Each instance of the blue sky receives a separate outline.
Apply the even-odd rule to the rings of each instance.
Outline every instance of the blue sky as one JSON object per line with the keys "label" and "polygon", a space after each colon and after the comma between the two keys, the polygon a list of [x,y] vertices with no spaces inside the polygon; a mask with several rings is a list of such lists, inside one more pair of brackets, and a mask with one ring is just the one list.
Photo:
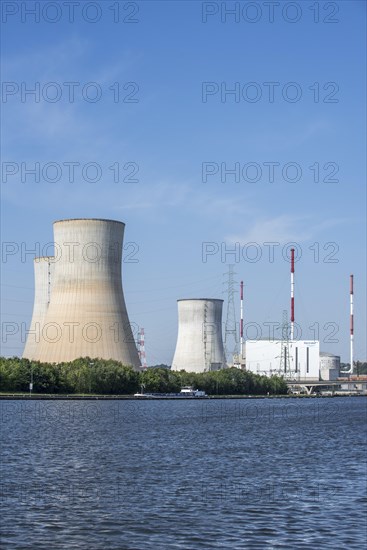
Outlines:
{"label": "blue sky", "polygon": [[[271,24],[265,4],[259,1],[259,21],[251,24],[243,14],[248,2],[240,2],[240,20],[221,12],[222,2],[105,2],[81,13],[87,2],[80,2],[72,22],[64,3],[60,3],[60,21],[50,22],[56,12],[41,13],[39,22],[21,11],[21,2],[9,2],[3,17],[2,62],[3,91],[2,114],[2,240],[29,249],[52,242],[52,221],[63,218],[90,217],[118,219],[126,223],[125,244],[133,243],[138,252],[130,259],[131,246],[124,251],[123,280],[130,321],[145,328],[148,364],[171,363],[177,336],[177,299],[196,297],[226,298],[223,274],[229,263],[235,264],[236,281],[245,280],[245,323],[258,323],[266,334],[265,322],[281,320],[283,309],[289,308],[289,262],[282,257],[288,243],[295,242],[302,255],[296,266],[296,317],[304,338],[312,338],[318,322],[322,350],[340,354],[345,362],[349,360],[349,274],[355,273],[355,359],[366,360],[365,229],[366,206],[365,187],[365,2],[319,2],[320,21],[315,23],[314,2],[296,2],[300,16],[297,22],[286,21],[298,15],[281,1]],[[33,256],[17,253],[2,260],[2,322],[30,323],[33,301]],[[20,333],[2,342],[2,355],[22,354]],[[119,4],[121,18],[137,19],[137,23],[114,22],[111,6]],[[93,183],[93,165],[84,179],[82,168],[90,162],[99,167],[101,178]],[[203,260],[202,254],[207,242],[218,244],[218,252]],[[55,172],[41,170],[55,162],[61,171],[59,180],[52,182]],[[33,88],[39,82],[40,98],[21,94],[21,90]],[[40,182],[24,170],[40,163]],[[202,99],[205,81],[219,91]],[[209,163],[215,174],[202,178],[203,163]],[[67,82],[74,82],[75,102],[69,100]],[[221,90],[238,88],[241,96],[221,95]],[[224,169],[239,166],[239,182]],[[138,166],[135,182],[121,180]],[[116,182],[110,167],[120,165],[120,181]],[[67,170],[71,162],[77,163],[73,183]],[[270,261],[268,242],[275,242],[274,261]],[[275,163],[273,182],[269,181],[269,163]],[[203,11],[218,10],[203,23]],[[269,101],[269,84],[274,83],[274,101]],[[240,252],[240,258],[225,252],[232,247]],[[116,83],[120,86],[119,102],[115,102]],[[101,19],[93,23],[87,20],[98,13]],[[255,92],[262,95],[256,103],[251,101]],[[315,169],[319,166],[320,181],[315,181]],[[93,101],[95,91],[102,93],[99,101]],[[291,102],[295,92],[301,94],[299,101]],[[252,262],[254,251],[262,257]],[[51,99],[62,90],[58,102]]]}

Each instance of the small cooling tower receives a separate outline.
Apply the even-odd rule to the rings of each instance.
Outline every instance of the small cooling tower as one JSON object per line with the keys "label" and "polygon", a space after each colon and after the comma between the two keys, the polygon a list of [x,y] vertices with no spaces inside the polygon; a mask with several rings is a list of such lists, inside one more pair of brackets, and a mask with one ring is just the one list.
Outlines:
{"label": "small cooling tower", "polygon": [[40,341],[50,300],[52,280],[53,279],[54,257],[39,257],[34,259],[34,269],[35,289],[33,313],[25,347],[23,354],[23,358],[34,360],[38,359]]}
{"label": "small cooling tower", "polygon": [[178,301],[178,320],[179,322],[177,343],[172,365],[172,370],[183,370],[191,372],[204,372],[216,370],[225,367],[225,356],[222,337],[222,312],[223,300],[217,299],[184,299]]}

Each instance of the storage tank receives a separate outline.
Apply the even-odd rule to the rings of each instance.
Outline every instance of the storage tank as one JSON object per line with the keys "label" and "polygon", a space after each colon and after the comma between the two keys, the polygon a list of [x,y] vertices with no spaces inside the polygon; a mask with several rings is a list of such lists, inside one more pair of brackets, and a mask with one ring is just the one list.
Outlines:
{"label": "storage tank", "polygon": [[34,259],[34,279],[35,285],[34,302],[32,318],[27,336],[25,347],[23,353],[23,357],[35,361],[38,357],[41,334],[44,326],[46,314],[49,306],[51,292],[52,278],[55,257],[48,256],[46,257],[38,257]]}
{"label": "storage tank", "polygon": [[176,348],[172,364],[172,370],[183,370],[196,373],[218,370],[225,367],[225,355],[222,337],[222,314],[223,300],[216,299],[200,298],[202,299],[184,299],[178,300],[178,334]]}
{"label": "storage tank", "polygon": [[320,380],[336,380],[340,375],[340,357],[333,354],[324,352],[320,352]]}
{"label": "storage tank", "polygon": [[101,219],[67,219],[54,222],[55,260],[51,297],[46,315],[37,357],[41,362],[68,362],[80,357],[112,359],[139,369],[140,363],[126,308],[122,286],[121,273],[123,238],[125,225],[121,222]]}

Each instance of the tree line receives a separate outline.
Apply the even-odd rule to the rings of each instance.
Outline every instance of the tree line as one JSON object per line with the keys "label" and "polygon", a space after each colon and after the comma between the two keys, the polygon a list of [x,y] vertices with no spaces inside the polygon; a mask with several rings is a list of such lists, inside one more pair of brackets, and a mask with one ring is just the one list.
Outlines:
{"label": "tree line", "polygon": [[140,391],[142,384],[145,392],[164,393],[179,392],[183,386],[192,386],[196,389],[204,390],[208,395],[264,395],[287,394],[287,387],[285,380],[281,377],[276,376],[268,377],[234,368],[202,373],[194,373],[183,371],[175,371],[162,367],[149,368],[139,373],[132,368],[113,360],[108,360],[85,358],[80,358],[68,363],[50,364],[16,357],[10,358],[0,357],[0,392],[29,392],[29,386],[32,381],[34,393],[65,394],[130,395]]}
{"label": "tree line", "polygon": [[[357,361],[355,361],[353,365],[353,374],[356,375],[366,375],[367,373],[367,362]],[[350,363],[340,363],[341,372],[344,371],[349,371],[350,367]]]}

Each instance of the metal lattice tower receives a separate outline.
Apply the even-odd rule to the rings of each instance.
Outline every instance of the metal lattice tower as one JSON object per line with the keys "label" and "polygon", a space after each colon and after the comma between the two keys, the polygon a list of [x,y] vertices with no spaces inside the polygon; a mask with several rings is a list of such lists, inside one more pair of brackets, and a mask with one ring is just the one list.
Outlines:
{"label": "metal lattice tower", "polygon": [[139,358],[141,363],[142,368],[147,368],[146,356],[145,347],[145,337],[144,328],[141,328],[139,332],[138,347]]}
{"label": "metal lattice tower", "polygon": [[224,284],[228,285],[226,291],[227,295],[227,309],[225,327],[225,331],[224,344],[227,363],[231,363],[233,359],[233,356],[238,356],[239,350],[239,337],[237,328],[234,296],[237,291],[235,288],[236,282],[234,279],[235,274],[233,265],[228,265],[228,272],[224,274],[227,278]]}
{"label": "metal lattice tower", "polygon": [[288,315],[287,310],[283,310],[283,314],[281,332],[281,350],[280,361],[279,374],[285,377],[289,378],[294,373],[291,364],[291,359],[289,349],[289,336],[290,326],[288,320]]}
{"label": "metal lattice tower", "polygon": [[281,349],[280,364],[279,371],[280,375],[286,375],[287,373],[289,361],[289,350],[288,319],[287,310],[283,310],[283,315],[281,331]]}

